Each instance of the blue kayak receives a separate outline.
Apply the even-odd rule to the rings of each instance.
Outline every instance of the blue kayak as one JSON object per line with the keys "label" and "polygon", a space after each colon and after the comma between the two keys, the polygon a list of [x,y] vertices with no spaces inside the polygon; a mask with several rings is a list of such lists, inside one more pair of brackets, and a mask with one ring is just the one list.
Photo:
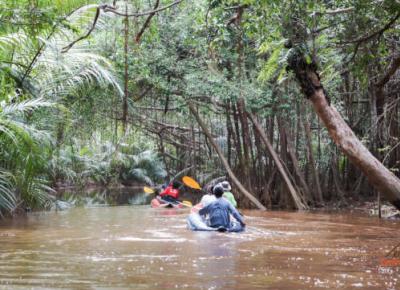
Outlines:
{"label": "blue kayak", "polygon": [[187,224],[189,229],[193,231],[209,231],[230,232],[240,232],[244,231],[244,227],[242,227],[237,221],[231,222],[231,226],[228,228],[222,227],[214,228],[207,225],[206,219],[201,216],[197,213],[191,213],[187,218]]}

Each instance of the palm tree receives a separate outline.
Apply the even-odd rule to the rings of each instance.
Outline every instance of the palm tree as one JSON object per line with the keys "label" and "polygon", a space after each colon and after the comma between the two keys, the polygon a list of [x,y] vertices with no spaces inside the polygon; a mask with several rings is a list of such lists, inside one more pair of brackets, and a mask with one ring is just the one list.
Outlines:
{"label": "palm tree", "polygon": [[44,180],[37,175],[37,172],[43,162],[39,155],[43,154],[40,148],[51,140],[48,133],[37,129],[24,121],[24,114],[29,113],[40,108],[54,106],[53,103],[40,99],[36,99],[20,101],[17,99],[9,98],[8,102],[4,101],[0,102],[0,212],[5,211],[12,212],[17,206],[17,202],[23,200],[30,206],[43,206],[48,200],[46,190],[48,190]]}
{"label": "palm tree", "polygon": [[[93,5],[87,5],[75,11],[67,19],[70,25],[54,26],[51,30],[43,32],[39,37],[35,37],[22,30],[0,36],[0,55],[2,60],[8,58],[12,61],[0,61],[0,75],[13,80],[17,89],[13,97],[5,97],[4,91],[0,91],[0,212],[11,212],[21,205],[32,207],[43,207],[48,203],[49,199],[47,192],[51,190],[47,185],[47,179],[44,170],[50,157],[50,150],[42,149],[52,147],[50,133],[36,128],[29,120],[35,110],[45,107],[56,107],[55,102],[61,103],[65,96],[71,95],[79,88],[88,84],[93,84],[104,87],[112,87],[121,95],[122,91],[111,64],[106,58],[97,53],[94,45],[83,41],[76,45],[65,54],[61,53],[61,49],[76,37],[74,31],[71,27],[77,27],[89,19]],[[100,28],[105,22],[102,17],[99,21]]]}

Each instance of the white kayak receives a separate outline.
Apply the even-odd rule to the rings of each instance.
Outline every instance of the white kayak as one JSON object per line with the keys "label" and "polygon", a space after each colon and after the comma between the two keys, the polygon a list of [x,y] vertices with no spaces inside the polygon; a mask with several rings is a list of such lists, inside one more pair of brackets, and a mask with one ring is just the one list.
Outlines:
{"label": "white kayak", "polygon": [[243,227],[237,222],[231,222],[231,226],[229,228],[221,227],[215,228],[208,226],[206,220],[201,216],[197,213],[191,213],[187,218],[187,224],[189,229],[193,231],[205,231],[234,232],[240,232],[244,231],[244,227]]}

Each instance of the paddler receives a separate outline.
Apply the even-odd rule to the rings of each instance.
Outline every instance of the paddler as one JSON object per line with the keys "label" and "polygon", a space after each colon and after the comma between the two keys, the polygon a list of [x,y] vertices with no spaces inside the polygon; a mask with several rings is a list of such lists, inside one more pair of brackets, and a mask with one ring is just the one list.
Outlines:
{"label": "paddler", "polygon": [[216,199],[216,198],[214,194],[213,193],[213,186],[210,191],[211,192],[209,192],[202,197],[200,203],[201,203],[201,207],[204,207],[217,200]]}
{"label": "paddler", "polygon": [[224,181],[218,184],[221,185],[224,191],[223,196],[225,198],[236,208],[237,207],[237,203],[234,196],[231,191],[231,187],[228,181]]}
{"label": "paddler", "polygon": [[181,202],[178,200],[179,196],[179,189],[181,185],[182,184],[178,181],[174,181],[162,191],[159,196],[161,200],[162,201],[166,203],[170,203],[177,204]]}
{"label": "paddler", "polygon": [[[217,228],[222,231],[241,231],[244,229],[245,225],[243,218],[240,214],[232,205],[228,200],[222,197],[224,193],[224,189],[220,185],[214,186],[213,192],[217,200],[213,202],[202,208],[199,212],[200,216],[204,217],[208,215],[207,223],[208,227]],[[233,229],[234,225],[231,221],[230,214],[239,222],[240,227]]]}

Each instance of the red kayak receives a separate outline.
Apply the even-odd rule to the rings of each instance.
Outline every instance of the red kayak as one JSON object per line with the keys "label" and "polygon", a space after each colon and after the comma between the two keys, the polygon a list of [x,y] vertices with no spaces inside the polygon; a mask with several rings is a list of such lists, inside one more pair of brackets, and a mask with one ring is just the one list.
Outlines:
{"label": "red kayak", "polygon": [[151,200],[151,207],[154,208],[181,208],[185,207],[183,205],[179,203],[180,204],[171,203],[163,201],[158,200],[160,199],[155,198]]}

